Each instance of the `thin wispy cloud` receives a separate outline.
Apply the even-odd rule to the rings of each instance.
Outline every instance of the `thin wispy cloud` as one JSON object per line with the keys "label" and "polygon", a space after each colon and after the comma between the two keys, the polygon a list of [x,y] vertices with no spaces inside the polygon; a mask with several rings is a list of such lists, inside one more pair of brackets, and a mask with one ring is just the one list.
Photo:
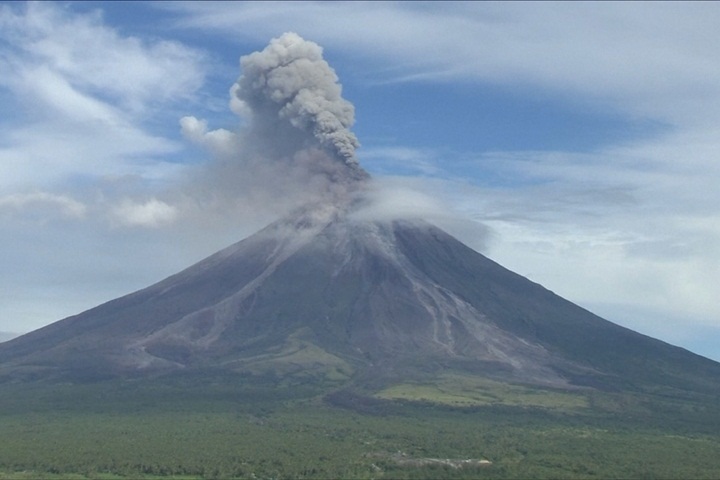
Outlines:
{"label": "thin wispy cloud", "polygon": [[379,72],[396,81],[432,81],[436,80],[487,81],[585,95],[587,103],[604,102],[636,114],[680,118],[698,117],[695,108],[720,88],[715,80],[720,76],[716,49],[708,39],[714,38],[720,11],[699,5],[667,4],[620,4],[604,5],[585,3],[550,8],[541,4],[496,4],[468,5],[463,3],[425,4],[386,3],[377,5],[359,3],[343,6],[312,2],[301,5],[290,2],[279,4],[236,4],[231,6],[195,4],[174,4],[167,7],[176,11],[178,26],[211,30],[219,35],[235,34],[257,41],[276,34],[277,29],[301,25],[300,32],[334,48],[356,54],[368,65],[385,65]]}
{"label": "thin wispy cloud", "polygon": [[175,42],[142,40],[121,35],[114,29],[104,24],[100,12],[78,15],[59,5],[39,3],[5,4],[0,7],[0,35],[6,46],[0,56],[0,83],[7,93],[3,106],[17,111],[22,122],[12,122],[6,116],[0,136],[0,174],[4,180],[0,188],[45,186],[70,181],[77,175],[137,174],[145,175],[155,168],[146,162],[180,150],[177,141],[155,132],[147,125],[162,118],[162,108],[171,108],[173,103],[188,100],[204,82],[203,55],[198,51]]}

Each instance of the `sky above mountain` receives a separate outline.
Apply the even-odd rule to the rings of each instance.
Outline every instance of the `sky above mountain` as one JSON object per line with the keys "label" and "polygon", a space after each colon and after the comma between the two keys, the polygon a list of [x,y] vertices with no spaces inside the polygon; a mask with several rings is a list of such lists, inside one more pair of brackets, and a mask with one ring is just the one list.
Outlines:
{"label": "sky above mountain", "polygon": [[28,331],[148,285],[259,229],[300,199],[285,176],[251,170],[218,168],[247,124],[246,104],[238,101],[236,82],[253,68],[238,58],[266,48],[271,40],[291,31],[322,47],[321,55],[340,80],[342,99],[355,107],[353,124],[345,104],[337,100],[337,121],[347,147],[355,136],[360,144],[351,157],[381,185],[379,209],[423,216],[505,266],[612,321],[720,360],[720,307],[715,299],[720,277],[720,37],[720,5],[713,3],[447,3],[297,3],[125,2],[27,3],[0,3],[0,248],[0,331]]}

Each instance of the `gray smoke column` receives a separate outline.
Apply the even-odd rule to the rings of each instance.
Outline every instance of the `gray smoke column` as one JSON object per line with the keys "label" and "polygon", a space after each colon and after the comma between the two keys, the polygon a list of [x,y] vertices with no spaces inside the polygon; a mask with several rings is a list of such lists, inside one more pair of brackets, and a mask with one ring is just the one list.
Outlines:
{"label": "gray smoke column", "polygon": [[359,166],[355,153],[360,143],[350,129],[354,122],[354,106],[342,97],[342,88],[334,71],[323,58],[322,47],[293,33],[285,33],[262,50],[240,58],[241,75],[231,88],[230,109],[244,120],[236,131],[221,129],[209,130],[207,121],[190,116],[180,119],[181,131],[187,139],[202,146],[210,152],[212,160],[189,172],[182,196],[183,210],[197,216],[202,222],[211,222],[213,218],[254,219],[283,216],[300,208],[332,209],[345,211],[358,205],[370,190],[370,176]]}
{"label": "gray smoke column", "polygon": [[339,169],[334,165],[332,175],[335,181],[347,182],[367,178],[367,174],[358,164],[355,153],[360,144],[350,129],[354,122],[354,106],[341,96],[342,88],[334,71],[324,59],[322,47],[293,33],[286,33],[272,40],[266,48],[241,58],[242,74],[233,89],[233,93],[247,108],[251,115],[253,135],[274,139],[273,151],[266,153],[273,157],[290,157],[297,151],[319,148],[343,166]]}

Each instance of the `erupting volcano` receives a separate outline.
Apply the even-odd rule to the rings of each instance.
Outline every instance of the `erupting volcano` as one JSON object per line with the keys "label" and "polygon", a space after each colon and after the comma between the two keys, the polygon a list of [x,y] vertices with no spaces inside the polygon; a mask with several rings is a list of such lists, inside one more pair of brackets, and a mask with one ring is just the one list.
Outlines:
{"label": "erupting volcano", "polygon": [[241,59],[243,73],[233,89],[235,106],[249,115],[249,125],[239,133],[192,131],[199,123],[187,118],[183,128],[209,141],[226,141],[240,149],[236,156],[226,155],[215,173],[221,177],[244,168],[256,175],[284,172],[277,187],[289,196],[303,189],[303,203],[265,229],[156,284],[0,345],[0,375],[4,378],[97,378],[169,374],[210,368],[252,373],[271,372],[277,375],[317,375],[358,384],[456,371],[503,381],[564,389],[637,387],[659,384],[699,390],[711,389],[707,379],[720,379],[719,364],[604,320],[491,261],[438,228],[418,218],[372,218],[367,186],[373,181],[360,166],[354,153],[359,144],[351,130],[354,116],[352,104],[343,99],[335,73],[323,59],[320,47],[293,34],[284,34],[265,49]]}

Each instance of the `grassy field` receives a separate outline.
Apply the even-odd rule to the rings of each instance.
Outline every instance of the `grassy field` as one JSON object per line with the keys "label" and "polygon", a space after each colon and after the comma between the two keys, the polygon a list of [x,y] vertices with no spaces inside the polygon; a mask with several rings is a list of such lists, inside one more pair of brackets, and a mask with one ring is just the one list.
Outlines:
{"label": "grassy field", "polygon": [[395,400],[423,401],[453,406],[464,407],[487,405],[507,405],[541,407],[552,409],[569,410],[585,409],[589,406],[585,393],[533,388],[517,385],[511,385],[484,378],[455,374],[440,375],[434,382],[403,383],[391,386],[376,393],[374,397]]}
{"label": "grassy field", "polygon": [[384,389],[371,396],[339,391],[328,396],[323,395],[332,384],[313,384],[304,379],[209,375],[141,382],[127,380],[91,385],[1,385],[0,393],[0,479],[121,478],[529,478],[720,478],[718,414],[703,403],[684,402],[682,411],[672,402],[661,403],[618,395],[541,391],[468,377],[439,377],[432,386],[404,384]]}

